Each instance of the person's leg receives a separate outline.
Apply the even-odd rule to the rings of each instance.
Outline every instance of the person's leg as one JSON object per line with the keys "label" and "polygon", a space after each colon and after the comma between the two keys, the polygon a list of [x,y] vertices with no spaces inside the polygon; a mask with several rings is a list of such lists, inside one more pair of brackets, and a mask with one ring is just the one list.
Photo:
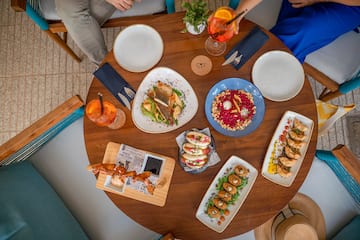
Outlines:
{"label": "person's leg", "polygon": [[89,58],[93,62],[99,65],[107,53],[107,49],[105,43],[103,34],[100,25],[107,20],[115,10],[114,7],[103,0],[55,0],[56,8],[58,14],[64,23],[69,33],[79,47]]}
{"label": "person's leg", "polygon": [[[282,11],[280,12],[278,22],[270,31],[282,40],[293,52],[300,62],[303,62],[308,54],[328,44],[341,35],[355,28],[360,25],[360,7],[351,7],[334,3],[328,3],[316,4],[295,10],[287,3],[283,3]],[[286,9],[290,10],[292,15],[286,13]]]}
{"label": "person's leg", "polygon": [[288,0],[282,0],[282,3],[279,14],[277,21],[277,23],[279,23],[288,18],[290,18],[298,15],[301,14],[302,10],[302,8],[293,8],[291,4]]}
{"label": "person's leg", "polygon": [[104,0],[88,0],[90,3],[90,12],[91,16],[93,16],[99,24],[100,26],[102,25],[109,19],[116,9],[114,6],[108,3]]}

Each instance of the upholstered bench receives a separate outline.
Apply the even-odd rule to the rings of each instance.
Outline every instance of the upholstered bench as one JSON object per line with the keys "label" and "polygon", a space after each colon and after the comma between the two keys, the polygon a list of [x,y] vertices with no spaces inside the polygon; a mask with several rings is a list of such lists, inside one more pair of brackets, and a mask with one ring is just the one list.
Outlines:
{"label": "upholstered bench", "polygon": [[87,239],[88,237],[78,222],[51,186],[38,172],[33,166],[30,161],[23,161],[23,162],[0,168],[0,201],[1,205],[0,212],[0,239],[79,239]]}
{"label": "upholstered bench", "polygon": [[160,235],[145,228],[135,222],[118,209],[102,190],[96,189],[96,177],[85,169],[89,162],[87,156],[83,134],[83,118],[80,118],[64,130],[29,159],[40,173],[51,185],[61,197],[68,208],[80,223],[84,230],[91,239],[130,239],[142,239],[147,240],[158,239]]}
{"label": "upholstered bench", "polygon": [[303,193],[311,197],[319,206],[325,218],[327,240],[330,239],[352,220],[356,216],[360,215],[360,206],[354,199],[331,169],[325,162],[315,158],[309,173],[299,192]]}

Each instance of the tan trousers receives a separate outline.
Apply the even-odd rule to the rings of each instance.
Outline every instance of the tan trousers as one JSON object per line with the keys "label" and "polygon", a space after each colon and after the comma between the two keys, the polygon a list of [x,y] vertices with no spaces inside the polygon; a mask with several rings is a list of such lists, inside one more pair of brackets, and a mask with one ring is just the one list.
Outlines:
{"label": "tan trousers", "polygon": [[64,23],[70,35],[81,50],[87,55],[90,60],[96,64],[100,64],[108,52],[105,43],[103,34],[101,30],[101,26],[113,13],[117,9],[104,0],[55,0],[56,9],[59,16]]}

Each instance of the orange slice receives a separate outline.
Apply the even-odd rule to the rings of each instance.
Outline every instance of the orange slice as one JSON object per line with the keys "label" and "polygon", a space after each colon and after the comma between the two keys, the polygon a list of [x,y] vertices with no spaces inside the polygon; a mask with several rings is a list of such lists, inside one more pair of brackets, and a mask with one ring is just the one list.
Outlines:
{"label": "orange slice", "polygon": [[227,9],[221,8],[217,10],[216,11],[214,15],[215,18],[224,19],[224,20],[228,20],[232,19],[233,15],[232,12]]}

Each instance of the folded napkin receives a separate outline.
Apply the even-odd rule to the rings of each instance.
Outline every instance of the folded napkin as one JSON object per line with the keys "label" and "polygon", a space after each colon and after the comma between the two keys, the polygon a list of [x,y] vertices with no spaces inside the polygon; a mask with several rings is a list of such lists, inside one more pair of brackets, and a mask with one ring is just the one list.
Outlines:
{"label": "folded napkin", "polygon": [[239,63],[237,64],[234,62],[231,63],[237,70],[249,60],[264,44],[269,38],[259,27],[255,27],[247,36],[238,43],[225,55],[225,59],[229,58],[233,53],[233,52],[238,51],[238,56],[243,55]]}
{"label": "folded napkin", "polygon": [[134,99],[127,95],[124,89],[124,87],[128,87],[129,88],[135,92],[135,90],[130,86],[128,82],[126,82],[122,76],[118,73],[115,70],[109,63],[105,63],[93,73],[97,79],[99,79],[102,83],[116,98],[120,102],[125,106],[127,105],[121,100],[121,99],[118,94],[119,93],[120,93],[126,97],[129,101],[130,102]]}

